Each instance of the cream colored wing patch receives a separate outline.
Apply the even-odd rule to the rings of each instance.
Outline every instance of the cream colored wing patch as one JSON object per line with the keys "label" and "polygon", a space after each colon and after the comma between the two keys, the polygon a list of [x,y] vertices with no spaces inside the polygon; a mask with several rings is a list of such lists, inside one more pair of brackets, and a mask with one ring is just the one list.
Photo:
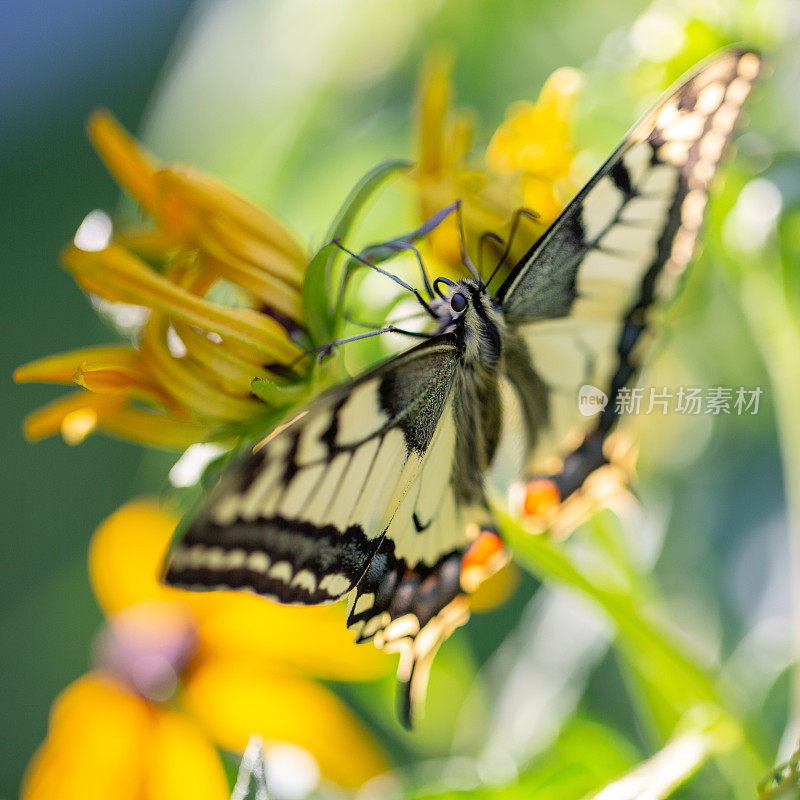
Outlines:
{"label": "cream colored wing patch", "polygon": [[[443,336],[412,349],[358,379],[325,394],[272,433],[237,464],[228,470],[171,554],[165,579],[171,584],[196,588],[231,588],[251,591],[281,602],[307,604],[327,602],[342,596],[358,582],[419,472],[430,448],[438,465],[442,461],[441,446],[453,438],[452,417],[444,427],[438,424],[445,408],[456,363],[456,347],[450,336]],[[418,501],[426,512],[439,501],[427,491]]]}

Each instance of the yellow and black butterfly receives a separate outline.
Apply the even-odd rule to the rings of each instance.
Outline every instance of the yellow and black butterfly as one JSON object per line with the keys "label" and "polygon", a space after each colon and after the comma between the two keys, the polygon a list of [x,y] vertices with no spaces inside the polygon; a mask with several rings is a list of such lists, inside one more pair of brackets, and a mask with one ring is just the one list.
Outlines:
{"label": "yellow and black butterfly", "polygon": [[[478,277],[426,282],[429,299],[423,301],[436,327],[421,344],[314,399],[225,472],[171,553],[165,577],[170,584],[195,589],[229,588],[251,591],[278,602],[304,605],[331,602],[350,594],[348,624],[358,638],[401,653],[400,677],[404,685],[402,716],[407,725],[426,688],[428,667],[438,646],[468,615],[461,569],[466,555],[481,531],[494,528],[485,489],[504,440],[517,443],[520,475],[554,454],[563,458],[563,469],[552,478],[564,499],[580,487],[587,476],[607,462],[602,447],[617,418],[615,398],[637,373],[637,351],[652,304],[668,297],[689,260],[702,222],[708,187],[762,62],[752,51],[728,50],[680,84],[632,129],[623,142],[494,291]],[[577,394],[585,383],[604,390],[609,400],[600,416],[588,421],[578,413]],[[583,424],[582,444],[571,452],[564,452],[566,437]]]}

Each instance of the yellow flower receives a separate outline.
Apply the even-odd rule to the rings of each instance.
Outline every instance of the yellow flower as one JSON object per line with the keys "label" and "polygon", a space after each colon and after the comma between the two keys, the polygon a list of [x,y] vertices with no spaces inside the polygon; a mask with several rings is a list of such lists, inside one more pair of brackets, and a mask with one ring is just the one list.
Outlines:
{"label": "yellow flower", "polygon": [[564,67],[553,72],[546,81],[535,104],[522,102],[513,105],[509,110],[506,119],[495,132],[486,151],[486,168],[498,175],[518,176],[524,205],[536,211],[543,223],[550,224],[577,187],[570,179],[575,150],[572,142],[571,125],[575,102],[581,83],[580,73],[573,69]]}
{"label": "yellow flower", "polygon": [[106,303],[140,306],[147,314],[134,345],[108,345],[52,356],[18,368],[15,380],[75,384],[83,388],[32,414],[25,423],[26,435],[33,441],[60,431],[68,442],[78,443],[96,429],[147,444],[179,449],[195,442],[230,436],[271,410],[250,392],[253,378],[265,378],[279,384],[300,376],[290,366],[302,351],[296,341],[303,328],[301,287],[308,256],[292,236],[270,216],[206,176],[185,167],[159,165],[105,112],[96,112],[88,123],[89,136],[111,173],[151,219],[151,225],[112,233],[109,219],[100,212],[90,213],[61,259],[81,287]]}
{"label": "yellow flower", "polygon": [[[472,157],[473,125],[464,111],[452,112],[451,60],[442,54],[435,54],[429,61],[422,75],[418,104],[418,164],[412,176],[418,193],[421,216],[426,219],[457,199],[462,199],[463,218],[468,250],[475,255],[481,248],[481,237],[488,232],[508,235],[513,213],[523,206],[536,214],[536,222],[523,216],[509,256],[511,262],[519,258],[554,219],[577,187],[572,175],[575,150],[572,138],[572,121],[575,103],[581,83],[580,72],[570,68],[557,69],[546,81],[536,103],[517,103],[510,108],[506,119],[494,133],[482,158]],[[456,220],[450,219],[435,230],[430,237],[430,252],[440,264],[461,272],[460,236]]]}
{"label": "yellow flower", "polygon": [[339,786],[354,787],[386,769],[385,759],[363,726],[334,694],[314,679],[363,680],[379,677],[392,667],[389,658],[373,649],[356,646],[345,627],[343,608],[334,605],[305,609],[273,605],[253,596],[234,593],[194,594],[161,586],[155,577],[177,520],[154,502],[139,500],[123,506],[100,526],[92,541],[88,563],[96,596],[110,623],[96,646],[98,667],[69,686],[54,703],[47,738],[30,764],[22,795],[23,800],[106,800],[110,797],[137,800],[221,800],[230,794],[217,748],[241,754],[252,734],[261,734],[266,744],[289,743],[302,747],[315,758],[323,777]]}

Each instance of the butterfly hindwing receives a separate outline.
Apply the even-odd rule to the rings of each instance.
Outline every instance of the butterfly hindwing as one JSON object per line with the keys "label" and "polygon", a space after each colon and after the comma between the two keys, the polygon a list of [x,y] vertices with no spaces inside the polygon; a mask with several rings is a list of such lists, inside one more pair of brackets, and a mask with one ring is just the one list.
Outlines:
{"label": "butterfly hindwing", "polygon": [[[359,642],[373,640],[377,646],[387,651],[400,653],[398,676],[402,685],[399,713],[403,723],[410,727],[424,698],[431,662],[441,643],[459,626],[465,623],[469,616],[467,598],[461,583],[462,559],[480,530],[489,523],[490,516],[481,491],[475,492],[472,481],[459,470],[459,445],[463,448],[466,429],[458,425],[454,414],[461,403],[450,397],[443,411],[419,471],[392,518],[379,547],[362,578],[351,594],[347,623]],[[471,395],[471,383],[462,381],[454,395]]]}
{"label": "butterfly hindwing", "polygon": [[654,301],[668,298],[691,256],[703,218],[709,186],[744,102],[760,69],[760,59],[753,52],[730,50],[691,76],[645,116],[510,274],[497,293],[509,326],[523,341],[536,372],[548,389],[548,436],[542,437],[540,453],[552,452],[579,422],[577,398],[580,387],[587,383],[604,391],[610,400],[600,423],[610,428],[614,417],[615,393],[631,378],[637,366],[634,349],[646,327],[648,309]]}
{"label": "butterfly hindwing", "polygon": [[[421,344],[350,383],[327,392],[270,435],[224,475],[171,554],[166,576],[167,583],[195,588],[225,588],[246,589],[285,603],[313,604],[335,600],[350,591],[363,574],[420,470],[432,442],[442,438],[440,420],[447,406],[456,362],[453,338],[445,335]],[[443,464],[442,484],[446,486],[450,462]]]}

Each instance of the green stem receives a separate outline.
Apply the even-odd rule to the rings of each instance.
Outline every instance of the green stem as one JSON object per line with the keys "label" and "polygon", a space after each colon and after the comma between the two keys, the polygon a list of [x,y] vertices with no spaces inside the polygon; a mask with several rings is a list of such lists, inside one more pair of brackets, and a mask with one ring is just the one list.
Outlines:
{"label": "green stem", "polygon": [[734,739],[724,723],[711,721],[710,724],[681,725],[664,747],[648,759],[585,800],[630,800],[634,798],[647,798],[651,800],[662,800],[668,797],[680,786],[693,776],[716,752],[729,750]]}
{"label": "green stem", "polygon": [[[776,415],[779,443],[782,458],[789,530],[793,619],[793,644],[795,653],[800,652],[800,403],[797,396],[800,391],[800,333],[795,312],[789,305],[780,279],[771,271],[762,268],[744,271],[741,278],[741,302],[751,330],[770,377],[772,397]],[[795,737],[800,735],[800,668],[795,668],[792,684],[791,715],[788,727]]]}

